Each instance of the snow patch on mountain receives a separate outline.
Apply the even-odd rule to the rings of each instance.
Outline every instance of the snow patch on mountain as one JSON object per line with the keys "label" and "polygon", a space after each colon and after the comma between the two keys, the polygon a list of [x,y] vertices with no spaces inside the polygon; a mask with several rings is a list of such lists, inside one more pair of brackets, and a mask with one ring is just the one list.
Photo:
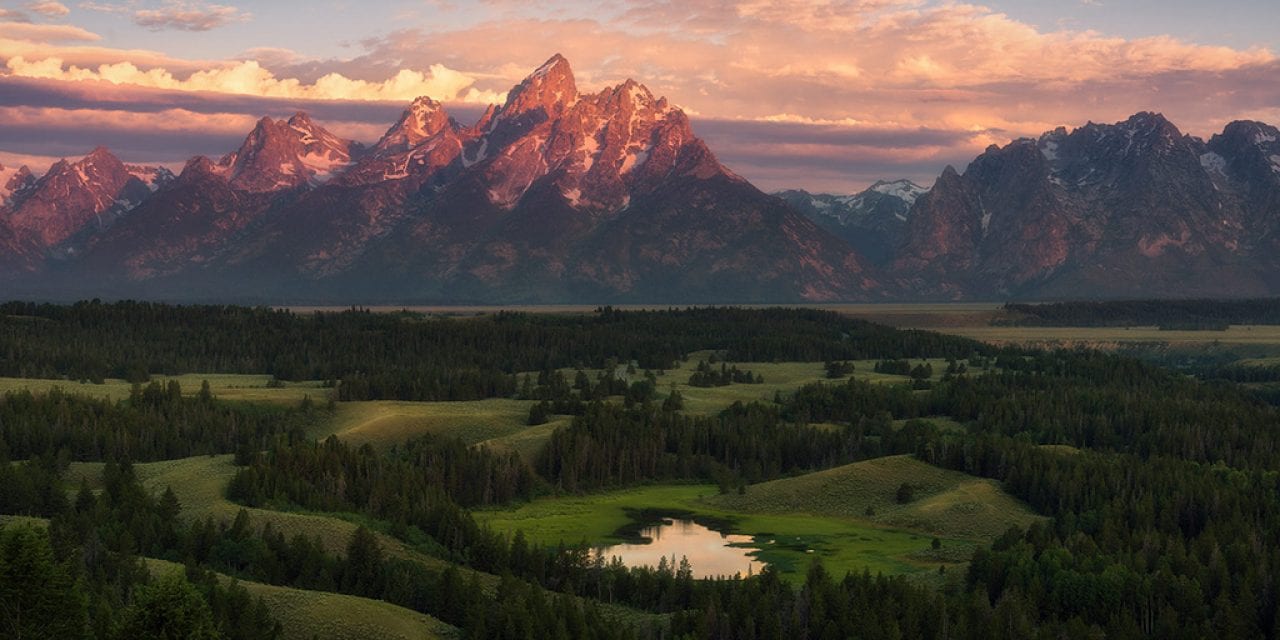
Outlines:
{"label": "snow patch on mountain", "polygon": [[1210,172],[1225,176],[1227,163],[1225,159],[1219,154],[1215,152],[1208,152],[1200,155],[1199,160],[1202,167]]}
{"label": "snow patch on mountain", "polygon": [[920,186],[908,180],[897,180],[890,182],[878,182],[872,186],[870,190],[900,199],[904,201],[909,205],[913,204],[922,195],[929,190]]}
{"label": "snow patch on mountain", "polygon": [[1040,151],[1046,160],[1052,162],[1058,159],[1057,151],[1059,146],[1057,142],[1053,140],[1044,140],[1040,146]]}

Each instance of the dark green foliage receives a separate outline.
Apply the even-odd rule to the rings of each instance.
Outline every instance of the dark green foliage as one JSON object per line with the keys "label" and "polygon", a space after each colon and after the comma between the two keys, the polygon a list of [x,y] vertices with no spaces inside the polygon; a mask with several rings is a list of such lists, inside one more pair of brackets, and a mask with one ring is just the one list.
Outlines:
{"label": "dark green foliage", "polygon": [[1142,300],[1120,301],[1081,301],[1035,304],[1006,304],[1003,308],[1012,316],[1008,323],[1026,326],[1159,326],[1163,328],[1202,329],[1222,329],[1233,324],[1266,325],[1280,324],[1280,298],[1237,300]]}
{"label": "dark green foliage", "polygon": [[898,504],[906,504],[915,500],[915,487],[909,483],[903,482],[898,488],[895,493],[895,499]]}
{"label": "dark green foliage", "polygon": [[[778,477],[784,474],[829,467],[884,453],[883,444],[864,439],[866,425],[856,425],[840,432],[787,422],[777,408],[759,403],[737,403],[717,416],[692,416],[650,407],[629,410],[614,404],[593,404],[567,428],[555,431],[538,459],[538,470],[542,476],[563,490],[574,492],[621,486],[656,479],[701,479],[722,481],[727,490],[740,477],[752,483]],[[891,453],[915,451],[915,440],[890,439]],[[891,423],[878,425],[884,432],[892,433]]]}
{"label": "dark green foliage", "polygon": [[220,640],[223,636],[216,627],[208,601],[180,572],[162,576],[151,583],[136,587],[130,605],[122,612],[119,639],[174,640]]}
{"label": "dark green foliage", "polygon": [[71,639],[88,637],[88,604],[83,586],[74,579],[67,565],[55,558],[49,539],[45,532],[30,526],[13,526],[0,529],[0,638]]}
{"label": "dark green foliage", "polygon": [[62,306],[14,302],[0,305],[0,375],[98,381],[110,377],[126,378],[132,373],[265,373],[281,380],[334,380],[340,399],[461,400],[514,395],[518,387],[513,373],[576,367],[605,368],[606,362],[633,363],[643,370],[668,368],[694,350],[717,349],[734,361],[813,361],[940,356],[964,357],[987,348],[967,340],[923,332],[894,330],[818,310],[711,308],[623,312],[608,307],[584,316],[533,315],[504,312],[478,319],[441,319],[412,314],[385,314],[356,310],[303,316],[282,310],[216,306],[176,306],[130,301],[106,304],[95,301]]}
{"label": "dark green foliage", "polygon": [[49,453],[80,461],[97,461],[109,459],[147,461],[234,452],[241,448],[263,450],[278,436],[301,438],[305,426],[318,417],[312,411],[227,404],[198,397],[184,399],[178,382],[172,381],[166,387],[154,382],[146,386],[135,386],[127,401],[93,399],[64,393],[57,389],[38,395],[25,391],[7,393],[0,397],[0,451],[13,459],[25,459]]}
{"label": "dark green foliage", "polygon": [[852,362],[842,361],[827,361],[824,366],[827,379],[840,379],[848,376],[855,371],[855,366]]}
{"label": "dark green foliage", "polygon": [[533,426],[544,424],[548,421],[548,416],[550,412],[550,404],[546,401],[542,401],[531,406],[527,422],[528,425]]}
{"label": "dark green foliage", "polygon": [[763,376],[754,375],[749,371],[740,371],[736,366],[731,366],[725,363],[721,363],[718,369],[712,366],[707,361],[700,361],[695,371],[688,380],[688,385],[696,387],[712,387],[727,386],[731,384],[760,384],[764,382]]}

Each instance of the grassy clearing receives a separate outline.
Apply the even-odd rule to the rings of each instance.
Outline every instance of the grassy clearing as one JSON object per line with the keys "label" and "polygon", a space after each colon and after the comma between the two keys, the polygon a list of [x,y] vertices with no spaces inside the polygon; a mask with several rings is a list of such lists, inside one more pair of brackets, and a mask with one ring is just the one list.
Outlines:
{"label": "grassy clearing", "polygon": [[9,526],[17,526],[28,525],[38,527],[47,527],[49,524],[49,520],[44,518],[16,515],[8,515],[0,514],[0,527]]}
{"label": "grassy clearing", "polygon": [[460,438],[466,443],[471,444],[517,435],[529,428],[526,421],[533,402],[507,399],[487,399],[478,401],[436,402],[368,401],[339,403],[335,417],[324,428],[325,432],[317,435],[324,436],[333,434],[352,444],[370,444],[380,447],[387,447],[428,433]]}
{"label": "grassy clearing", "polygon": [[[384,638],[390,640],[428,640],[459,637],[458,630],[430,616],[381,601],[334,593],[287,588],[246,581],[239,581],[253,596],[262,598],[272,613],[282,624],[286,640],[308,640],[314,638],[329,640],[360,640],[368,638]],[[148,558],[147,565],[153,576],[184,570],[181,564]]]}
{"label": "grassy clearing", "polygon": [[[774,566],[793,579],[801,579],[815,556],[837,574],[866,571],[895,575],[913,575],[936,570],[937,566],[965,562],[977,544],[1007,528],[981,524],[980,519],[1007,509],[1017,515],[1001,515],[1004,520],[1028,521],[1034,518],[1018,503],[983,481],[956,473],[947,489],[941,481],[927,485],[939,489],[925,494],[914,507],[885,518],[865,518],[862,511],[846,507],[836,489],[819,480],[804,480],[809,492],[828,492],[834,495],[810,495],[808,503],[775,501],[770,509],[763,500],[766,495],[782,493],[774,482],[749,487],[745,496],[720,495],[713,485],[657,485],[590,495],[539,499],[515,508],[476,512],[476,518],[499,531],[523,531],[529,540],[550,546],[558,543],[604,545],[621,542],[617,531],[635,522],[630,514],[648,509],[682,512],[727,522],[733,533],[752,535],[757,558]],[[944,542],[941,550],[930,549],[935,535]],[[898,474],[905,465],[896,461],[888,465]],[[941,476],[951,473],[915,462]],[[887,497],[891,503],[899,481]],[[810,474],[790,481],[802,480],[820,474]]]}
{"label": "grassy clearing", "polygon": [[[179,381],[186,396],[199,393],[203,381],[207,380],[214,395],[223,400],[295,404],[308,394],[313,400],[320,401],[327,397],[328,390],[322,387],[322,382],[312,381],[283,383],[282,387],[267,387],[272,378],[266,375],[214,374],[189,374],[177,376],[153,376],[153,380],[166,384],[172,380]],[[119,400],[128,398],[133,384],[123,380],[110,379],[101,384],[83,383],[78,381],[17,378],[0,378],[0,394],[11,391],[29,390],[33,393],[43,393],[56,386],[66,392],[100,398],[107,398]]]}
{"label": "grassy clearing", "polygon": [[1059,444],[1045,444],[1043,445],[1038,445],[1042,450],[1063,455],[1075,455],[1081,453],[1080,449],[1071,445]]}
{"label": "grassy clearing", "polygon": [[[764,378],[764,384],[733,384],[721,387],[697,387],[689,385],[688,381],[700,362],[708,359],[714,354],[709,351],[693,352],[675,368],[666,370],[656,376],[658,397],[665,398],[672,388],[677,389],[684,399],[685,412],[696,414],[715,414],[739,401],[746,403],[754,401],[772,402],[778,393],[786,395],[806,385],[818,382],[833,384],[852,378],[879,383],[909,383],[909,376],[875,373],[876,360],[854,360],[854,374],[838,379],[827,379],[824,362],[729,362],[740,370],[749,371]],[[945,359],[934,359],[912,360],[912,364],[927,362],[932,366],[935,380],[940,379],[945,372],[948,363]],[[594,379],[599,373],[597,369],[586,372]],[[577,371],[563,370],[571,380]],[[637,372],[632,378],[639,379],[643,372]]]}
{"label": "grassy clearing", "polygon": [[[889,456],[786,479],[749,486],[745,494],[718,495],[707,499],[709,503],[728,510],[760,514],[799,513],[826,516],[834,515],[860,518],[882,525],[946,537],[984,540],[996,537],[1013,525],[1025,527],[1040,518],[1024,505],[1001,490],[995,482],[932,466],[909,456]],[[904,482],[914,487],[914,500],[905,504],[896,501],[897,490]]]}
{"label": "grassy clearing", "polygon": [[559,416],[553,418],[544,424],[531,427],[526,427],[511,434],[483,441],[481,444],[496,451],[515,451],[522,459],[531,463],[536,460],[551,435],[557,429],[569,426],[572,421],[572,416]]}

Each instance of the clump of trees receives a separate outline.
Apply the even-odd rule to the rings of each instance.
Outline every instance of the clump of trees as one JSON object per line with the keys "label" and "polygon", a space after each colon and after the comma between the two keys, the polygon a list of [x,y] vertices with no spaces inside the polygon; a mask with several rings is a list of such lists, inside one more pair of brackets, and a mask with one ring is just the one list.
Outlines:
{"label": "clump of trees", "polygon": [[719,387],[734,384],[764,384],[764,379],[762,375],[754,374],[750,371],[739,370],[736,366],[721,362],[718,370],[705,360],[699,362],[694,372],[688,380],[688,385],[696,387]]}

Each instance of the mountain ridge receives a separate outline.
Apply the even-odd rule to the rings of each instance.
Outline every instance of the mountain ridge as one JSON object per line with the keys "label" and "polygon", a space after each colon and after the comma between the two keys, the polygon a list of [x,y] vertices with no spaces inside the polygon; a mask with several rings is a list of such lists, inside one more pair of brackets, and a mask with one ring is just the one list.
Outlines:
{"label": "mountain ridge", "polygon": [[766,195],[718,161],[683,111],[631,79],[590,93],[579,90],[569,61],[557,54],[536,69],[471,126],[458,123],[446,106],[425,96],[412,101],[378,141],[368,146],[339,137],[300,111],[287,119],[260,118],[238,148],[218,158],[193,156],[176,176],[165,168],[125,164],[101,146],[78,161],[60,160],[38,179],[25,167],[0,170],[0,283],[17,295],[99,296],[334,303],[775,302],[1267,295],[1280,289],[1280,130],[1263,122],[1235,121],[1207,140],[1185,135],[1161,114],[1143,111],[1112,125],[1092,123],[990,146],[961,171],[948,166],[928,189],[907,180],[880,181],[853,195],[812,194],[798,189]]}
{"label": "mountain ridge", "polygon": [[176,177],[142,180],[124,170],[136,194],[108,224],[83,230],[41,274],[55,291],[141,291],[158,296],[306,296],[316,299],[547,301],[665,299],[734,301],[868,299],[880,295],[878,282],[857,252],[723,166],[693,130],[685,113],[631,79],[593,93],[579,93],[569,62],[557,53],[511,90],[504,104],[491,107],[476,125],[461,126],[442,105],[426,97],[415,99],[378,142],[368,148],[333,135],[301,112],[286,121],[262,117],[238,148],[217,160],[193,157]]}

